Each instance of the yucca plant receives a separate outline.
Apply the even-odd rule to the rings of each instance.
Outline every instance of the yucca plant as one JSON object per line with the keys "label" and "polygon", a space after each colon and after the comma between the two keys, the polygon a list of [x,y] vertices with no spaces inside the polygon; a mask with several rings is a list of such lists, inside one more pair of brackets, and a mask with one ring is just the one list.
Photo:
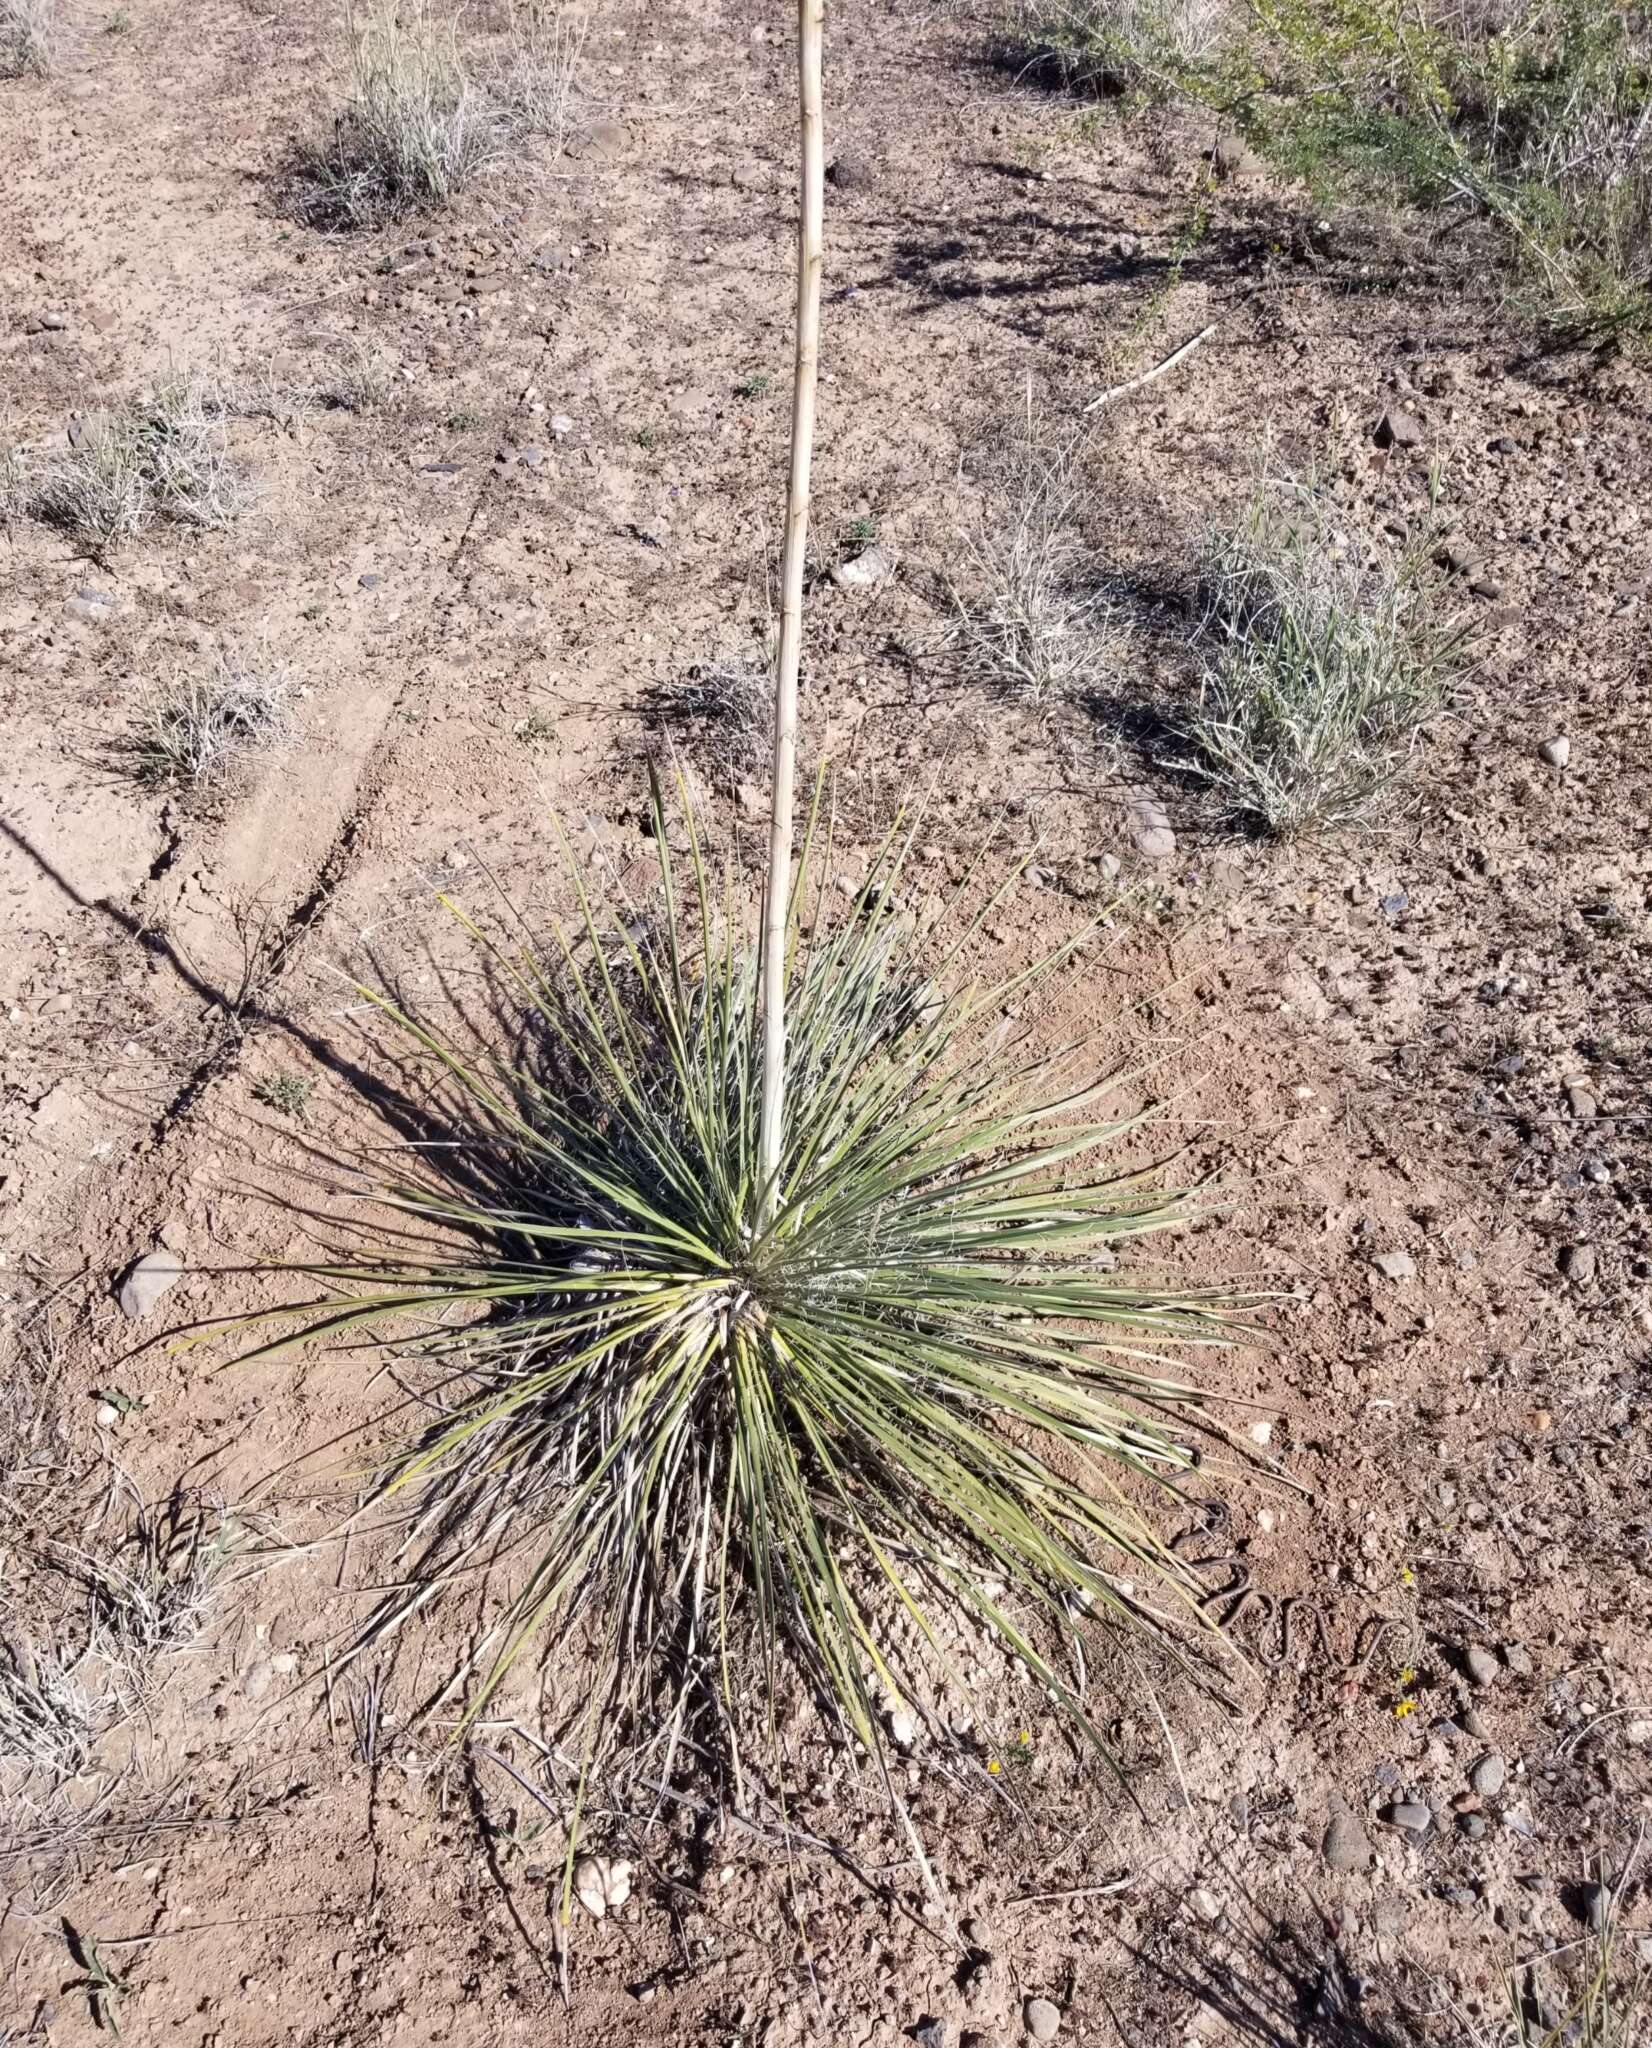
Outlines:
{"label": "yucca plant", "polygon": [[641,1745],[668,1779],[680,1737],[736,1766],[753,1735],[779,1760],[786,1671],[812,1689],[843,1737],[883,1756],[886,1710],[927,1704],[919,1656],[946,1664],[947,1609],[991,1630],[1047,1692],[1085,1718],[1063,1649],[1096,1610],[1166,1637],[1198,1614],[1197,1589],[1152,1533],[1146,1506],[1191,1463],[1183,1433],[1194,1396],[1157,1367],[1165,1344],[1220,1341],[1228,1332],[1210,1296],[1113,1270],[1112,1247],[1182,1220],[1181,1203],[1119,1157],[1134,1128],[1070,1048],[1040,1054],[1008,1040],[1005,1010],[1070,957],[1077,939],[991,988],[962,979],[965,954],[1000,897],[974,872],[936,926],[921,934],[896,897],[910,834],[894,833],[842,911],[818,797],[795,865],[793,784],[822,262],[821,0],[798,0],[801,155],[793,425],[773,722],[772,814],[758,938],[752,941],[733,864],[716,876],[689,811],[687,871],[674,861],[662,797],[652,797],[661,886],[653,915],[597,907],[570,859],[576,915],[548,949],[485,947],[510,1016],[510,1054],[452,1041],[427,1020],[374,998],[442,1078],[417,1170],[384,1189],[367,1248],[306,1267],[319,1293],[282,1311],[254,1356],[317,1336],[389,1338],[426,1416],[377,1466],[379,1506],[405,1506],[403,1566],[354,1645],[378,1642],[461,1572],[497,1566],[509,1583],[504,1615],[469,1706],[474,1716],[526,1648],[567,1639],[590,1655],[581,1761],[590,1771]]}
{"label": "yucca plant", "polygon": [[914,1616],[927,1638],[940,1607],[958,1604],[997,1633],[1051,1693],[1076,1705],[1053,1644],[1095,1608],[1151,1628],[1142,1581],[1185,1582],[1142,1518],[1139,1483],[1170,1485],[1189,1462],[1172,1415],[1190,1396],[1154,1369],[1161,1346],[1225,1334],[1206,1297],[1111,1271],[1110,1248],[1180,1220],[1180,1205],[1116,1158],[1134,1120],[1104,1114],[1105,1084],[1061,1085],[1064,1057],[1003,1053],[1002,1006],[1069,956],[1069,945],[1002,985],[942,993],[996,895],[958,926],[931,979],[892,900],[903,847],[892,843],[837,924],[827,921],[806,848],[788,919],[786,1099],[778,1199],[763,1202],[758,965],[693,835],[686,901],[656,807],[663,885],[657,920],[605,916],[578,888],[579,916],[550,959],[489,949],[532,1051],[512,1059],[461,1046],[382,999],[387,1018],[445,1071],[447,1091],[429,1167],[383,1192],[405,1250],[309,1267],[323,1295],[285,1312],[307,1334],[341,1335],[399,1318],[434,1376],[435,1418],[385,1466],[384,1494],[410,1498],[410,1569],[364,1630],[362,1645],[395,1627],[449,1577],[502,1550],[518,1552],[506,1630],[474,1708],[536,1633],[576,1630],[595,1654],[594,1751],[706,1701],[732,1736],[739,1686],[788,1657],[853,1736],[877,1748],[882,1709],[915,1697],[919,1680],[883,1646],[890,1615]]}

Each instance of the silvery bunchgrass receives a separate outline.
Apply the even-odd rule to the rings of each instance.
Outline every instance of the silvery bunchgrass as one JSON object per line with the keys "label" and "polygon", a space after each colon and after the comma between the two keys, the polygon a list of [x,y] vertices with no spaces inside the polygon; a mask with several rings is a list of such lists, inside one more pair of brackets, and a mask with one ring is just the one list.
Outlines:
{"label": "silvery bunchgrass", "polygon": [[44,78],[52,72],[58,28],[56,0],[0,0],[0,77],[19,77],[29,74]]}
{"label": "silvery bunchgrass", "polygon": [[201,790],[224,784],[249,752],[275,744],[290,732],[288,680],[283,672],[264,663],[253,663],[236,653],[222,653],[205,665],[182,669],[147,691],[139,704],[133,728],[116,742],[115,755],[139,780],[155,787],[181,786]]}
{"label": "silvery bunchgrass", "polygon": [[[707,1709],[738,1766],[740,1703],[753,1685],[772,1742],[780,1660],[812,1686],[841,1732],[883,1755],[881,1712],[922,1695],[924,1679],[892,1645],[891,1616],[945,1657],[942,1613],[990,1629],[1048,1694],[1081,1713],[1064,1644],[1103,1618],[1162,1635],[1166,1605],[1197,1626],[1196,1586],[1151,1531],[1149,1501],[1188,1470],[1193,1392],[1160,1368],[1165,1348],[1232,1336],[1216,1299],[1111,1258],[1186,1217],[1149,1171],[1120,1163],[1139,1119],[1110,1109],[1108,1083],[1071,1078],[1083,1046],[1043,1055],[1007,1038],[1004,1011],[1072,957],[1076,940],[1000,983],[946,992],[1009,884],[923,938],[895,903],[908,839],[891,840],[834,922],[829,830],[812,824],[791,901],[785,1142],[774,1220],[758,1226],[759,1048],[754,950],[737,938],[733,884],[715,880],[690,817],[686,889],[655,797],[659,914],[598,910],[573,869],[580,913],[548,959],[477,940],[520,1013],[516,1057],[453,1043],[432,1024],[380,997],[382,1013],[442,1079],[441,1109],[419,1170],[384,1190],[371,1255],[302,1267],[321,1292],[259,1323],[258,1358],[312,1338],[380,1338],[434,1374],[429,1425],[387,1453],[378,1498],[406,1504],[400,1580],[355,1639],[359,1654],[460,1574],[508,1558],[514,1583],[472,1716],[531,1642],[594,1641],[586,1760]],[[974,1701],[978,1724],[995,1726],[1002,1702]]]}
{"label": "silvery bunchgrass", "polygon": [[246,487],[230,456],[225,405],[210,379],[194,372],[166,379],[141,399],[92,415],[83,423],[78,442],[48,463],[32,502],[37,515],[84,539],[106,544],[134,537],[158,518],[201,528],[222,528],[235,518],[246,502]]}
{"label": "silvery bunchgrass", "polygon": [[[1186,729],[1195,750],[1191,765],[1212,786],[1236,821],[1279,838],[1363,821],[1404,769],[1441,710],[1444,683],[1462,636],[1438,617],[1425,551],[1433,536],[1425,530],[1421,544],[1393,551],[1331,503],[1318,480],[1282,474],[1263,477],[1234,520],[1211,537],[1202,567],[1204,614],[1197,642],[1203,665],[1199,701]],[[1438,501],[1438,477],[1430,480],[1431,509]]]}
{"label": "silvery bunchgrass", "polygon": [[967,676],[982,686],[1038,700],[1053,693],[1080,691],[1104,678],[1111,651],[1112,605],[1095,563],[1077,531],[1084,493],[1077,474],[1078,443],[1049,437],[1036,415],[1030,388],[1025,412],[987,467],[991,508],[965,540],[964,589],[953,585],[951,637]]}
{"label": "silvery bunchgrass", "polygon": [[497,107],[471,75],[460,49],[455,19],[422,2],[406,9],[382,3],[351,17],[350,91],[328,138],[302,151],[298,171],[300,208],[312,224],[333,229],[371,226],[413,209],[446,201],[503,156],[508,131]]}

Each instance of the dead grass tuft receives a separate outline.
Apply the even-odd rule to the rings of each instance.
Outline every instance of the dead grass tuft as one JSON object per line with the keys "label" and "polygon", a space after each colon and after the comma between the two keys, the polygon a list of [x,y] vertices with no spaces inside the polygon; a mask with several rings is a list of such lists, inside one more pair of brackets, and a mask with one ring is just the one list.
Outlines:
{"label": "dead grass tuft", "polygon": [[735,777],[755,772],[767,758],[772,736],[772,687],[768,671],[754,655],[735,652],[692,667],[651,688],[644,710],[651,727]]}
{"label": "dead grass tuft", "polygon": [[1000,58],[1015,69],[1032,72],[1071,89],[1097,93],[1147,92],[1151,97],[1171,94],[1188,73],[1207,63],[1219,45],[1224,24],[1224,0],[1018,0],[1001,28]]}
{"label": "dead grass tuft", "polygon": [[498,108],[468,74],[460,53],[455,24],[422,3],[404,11],[384,3],[353,21],[349,97],[327,141],[301,151],[297,177],[299,214],[312,225],[335,230],[373,226],[422,207],[448,200],[503,155],[507,132]]}
{"label": "dead grass tuft", "polygon": [[475,71],[461,48],[455,17],[422,0],[405,8],[380,0],[368,14],[352,18],[349,94],[328,138],[300,148],[294,170],[298,214],[311,225],[334,231],[371,227],[449,200],[485,172],[504,161],[523,137],[546,137],[559,152],[566,136],[587,26],[585,15],[562,10],[546,0],[510,0],[503,49]]}
{"label": "dead grass tuft", "polygon": [[1106,668],[1108,598],[1075,527],[1082,496],[1075,469],[1076,443],[1053,443],[1043,432],[1030,404],[990,479],[1000,507],[968,540],[964,576],[967,590],[952,586],[954,643],[970,678],[987,687],[1036,698],[1096,683]]}
{"label": "dead grass tuft", "polygon": [[53,67],[56,26],[56,0],[0,0],[0,77],[48,76]]}
{"label": "dead grass tuft", "polygon": [[245,753],[280,742],[288,730],[288,684],[282,672],[249,665],[238,656],[220,655],[205,672],[180,670],[169,681],[151,691],[141,707],[137,727],[119,743],[118,756],[125,767],[146,785],[201,790],[224,785]]}
{"label": "dead grass tuft", "polygon": [[35,514],[86,541],[105,545],[136,536],[158,517],[201,528],[223,527],[236,517],[246,501],[246,486],[230,459],[224,401],[207,379],[193,374],[165,382],[143,401],[87,419],[77,444],[50,463],[32,500]]}
{"label": "dead grass tuft", "polygon": [[546,138],[560,153],[568,132],[578,70],[588,29],[587,16],[568,12],[544,0],[510,0],[506,62],[494,82],[494,93],[518,131]]}

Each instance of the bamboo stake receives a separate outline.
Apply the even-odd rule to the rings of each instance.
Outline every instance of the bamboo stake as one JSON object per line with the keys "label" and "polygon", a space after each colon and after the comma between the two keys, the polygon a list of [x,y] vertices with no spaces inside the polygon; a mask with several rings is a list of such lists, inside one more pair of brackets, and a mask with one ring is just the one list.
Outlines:
{"label": "bamboo stake", "polygon": [[803,624],[803,588],[818,366],[819,321],[823,264],[824,164],[822,77],[824,0],[798,0],[798,65],[801,144],[796,304],[796,331],[788,505],[782,572],[781,631],[775,682],[771,828],[764,900],[761,963],[763,1055],[759,1144],[759,1227],[770,1222],[777,1208],[785,1105],[785,1009],[786,941],[791,879],[798,684]]}

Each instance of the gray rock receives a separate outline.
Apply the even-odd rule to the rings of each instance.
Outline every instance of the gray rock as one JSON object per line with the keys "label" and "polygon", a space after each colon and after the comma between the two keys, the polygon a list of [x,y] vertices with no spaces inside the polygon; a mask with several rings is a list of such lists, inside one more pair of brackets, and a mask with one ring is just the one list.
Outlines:
{"label": "gray rock", "polygon": [[1611,1888],[1602,1883],[1596,1882],[1581,1887],[1577,1899],[1579,1915],[1593,1934],[1605,1934],[1610,1919],[1612,1903]]}
{"label": "gray rock", "polygon": [[1416,1267],[1413,1257],[1403,1249],[1377,1254],[1372,1262],[1376,1269],[1386,1277],[1396,1281],[1415,1277]]}
{"label": "gray rock", "polygon": [[371,591],[380,587],[384,579],[379,573],[369,572],[358,576],[358,586],[365,591]]}
{"label": "gray rock", "polygon": [[529,444],[522,447],[517,453],[517,461],[520,466],[536,468],[542,465],[545,460],[544,450],[536,444]]}
{"label": "gray rock", "polygon": [[1467,1645],[1462,1654],[1463,1669],[1470,1682],[1477,1687],[1483,1688],[1492,1685],[1500,1675],[1501,1667],[1497,1659],[1490,1651],[1479,1645]]}
{"label": "gray rock", "polygon": [[830,579],[837,587],[849,589],[871,588],[888,579],[894,573],[894,564],[880,547],[874,544],[850,559],[834,564],[830,572]]}
{"label": "gray rock", "polygon": [[1483,1816],[1474,1812],[1466,1812],[1458,1816],[1457,1827],[1466,1840],[1476,1841],[1482,1839],[1487,1831],[1487,1824]]}
{"label": "gray rock", "polygon": [[1152,798],[1141,798],[1130,806],[1132,837],[1139,852],[1147,859],[1162,860],[1172,858],[1176,851],[1176,836],[1162,807]]}
{"label": "gray rock", "polygon": [[1541,758],[1548,765],[1557,769],[1563,769],[1568,765],[1570,754],[1570,739],[1565,735],[1557,735],[1543,742],[1538,749]]}
{"label": "gray rock", "polygon": [[1257,176],[1267,168],[1262,159],[1238,137],[1229,135],[1219,139],[1212,152],[1212,165],[1219,178]]}
{"label": "gray rock", "polygon": [[1470,1705],[1461,1710],[1457,1718],[1463,1731],[1480,1742],[1489,1739],[1489,1730],[1478,1709]]}
{"label": "gray rock", "polygon": [[1522,1643],[1511,1643],[1503,1646],[1502,1653],[1503,1661],[1512,1674],[1522,1677],[1530,1677],[1533,1673],[1533,1661],[1528,1648]]}
{"label": "gray rock", "polygon": [[1502,1759],[1494,1754],[1488,1754],[1475,1764],[1469,1774],[1469,1783],[1477,1797],[1490,1798],[1501,1792],[1506,1781],[1506,1769]]}
{"label": "gray rock", "polygon": [[1328,1867],[1342,1875],[1361,1872],[1368,1868],[1375,1856],[1372,1846],[1356,1816],[1346,1808],[1340,1808],[1333,1813],[1322,1842],[1322,1855]]}
{"label": "gray rock", "polygon": [[1565,1095],[1568,1111],[1574,1118],[1587,1119],[1595,1117],[1598,1112],[1598,1103],[1591,1091],[1581,1084],[1573,1083],[1567,1085]]}
{"label": "gray rock", "polygon": [[1380,447],[1411,447],[1419,444],[1423,436],[1422,426],[1416,415],[1396,407],[1384,413],[1375,430],[1374,438]]}
{"label": "gray rock", "polygon": [[1421,1835],[1431,1827],[1434,1818],[1431,1808],[1419,1801],[1402,1801],[1384,1808],[1381,1817],[1387,1824],[1405,1832]]}
{"label": "gray rock", "polygon": [[120,1286],[117,1297],[119,1308],[129,1319],[138,1320],[147,1315],[184,1273],[184,1265],[176,1253],[158,1248],[142,1256],[129,1268]]}
{"label": "gray rock", "polygon": [[1046,2043],[1054,2039],[1060,2028],[1062,2016],[1060,2010],[1053,2002],[1041,1997],[1032,1997],[1025,2001],[1023,2012],[1026,2033],[1036,2043]]}

